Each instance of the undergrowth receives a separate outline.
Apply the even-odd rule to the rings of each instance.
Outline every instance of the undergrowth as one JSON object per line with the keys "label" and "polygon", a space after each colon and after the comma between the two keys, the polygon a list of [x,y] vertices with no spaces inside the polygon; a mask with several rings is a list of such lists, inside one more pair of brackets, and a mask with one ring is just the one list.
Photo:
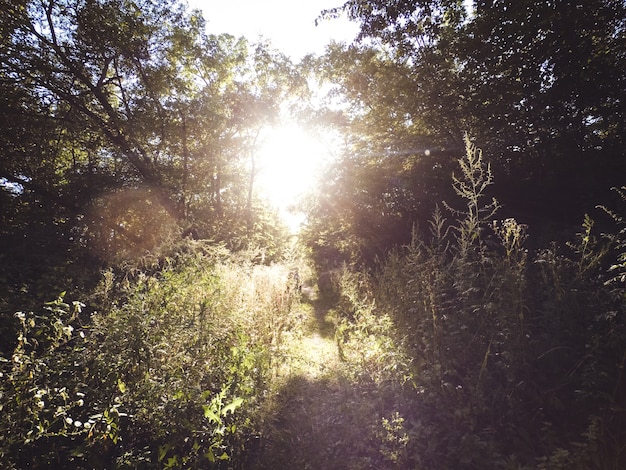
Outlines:
{"label": "undergrowth", "polygon": [[5,468],[205,468],[262,469],[299,468],[352,469],[588,469],[618,470],[626,465],[625,375],[626,351],[624,261],[624,218],[618,208],[603,208],[617,224],[614,234],[597,234],[592,217],[585,217],[580,231],[565,246],[554,243],[530,253],[524,246],[533,229],[510,218],[499,218],[500,204],[486,195],[494,178],[478,149],[466,138],[466,156],[459,161],[461,174],[452,178],[458,199],[435,208],[426,235],[416,229],[410,244],[394,249],[372,271],[345,268],[321,275],[315,292],[303,261],[294,254],[281,264],[262,265],[256,252],[234,254],[205,242],[188,240],[158,253],[104,271],[98,288],[81,299],[67,299],[65,293],[36,310],[16,313],[20,329],[12,356],[0,359],[0,460]]}
{"label": "undergrowth", "polygon": [[[601,237],[594,233],[593,220],[586,216],[580,233],[565,246],[551,245],[532,254],[523,245],[530,229],[513,219],[496,219],[499,204],[486,194],[493,177],[473,144],[466,138],[466,157],[459,162],[463,173],[452,182],[460,201],[445,204],[447,214],[436,207],[430,222],[428,238],[415,234],[411,243],[390,253],[375,272],[357,282],[359,295],[343,290],[343,296],[353,308],[340,326],[340,345],[360,371],[382,379],[380,373],[398,367],[388,380],[411,385],[411,393],[391,394],[384,399],[398,404],[384,415],[376,432],[386,458],[402,468],[438,469],[485,468],[529,469],[596,468],[616,470],[626,465],[623,368],[626,351],[626,331],[624,327],[623,236]],[[351,339],[360,336],[356,352],[349,349]],[[370,350],[381,363],[373,367],[369,360]],[[395,352],[390,355],[382,345],[395,345]],[[618,224],[624,220],[611,211]]]}
{"label": "undergrowth", "polygon": [[233,468],[242,468],[243,454],[252,451],[258,440],[254,416],[265,395],[284,331],[297,327],[290,317],[291,306],[300,299],[284,266],[253,265],[254,254],[233,256],[221,249],[190,241],[172,250],[170,255],[106,271],[97,290],[86,303],[68,302],[62,297],[45,305],[42,312],[18,312],[21,328],[13,357],[2,359],[0,453],[4,468]]}

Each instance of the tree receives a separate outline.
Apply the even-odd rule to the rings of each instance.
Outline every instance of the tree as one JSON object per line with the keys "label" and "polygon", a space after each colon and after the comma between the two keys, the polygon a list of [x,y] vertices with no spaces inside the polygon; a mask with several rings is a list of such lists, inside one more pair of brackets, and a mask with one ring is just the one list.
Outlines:
{"label": "tree", "polygon": [[96,274],[99,265],[156,251],[159,245],[186,231],[217,242],[228,241],[231,248],[268,244],[270,251],[277,252],[283,239],[281,231],[268,222],[271,217],[261,201],[247,197],[253,181],[248,164],[254,142],[250,136],[277,116],[280,101],[303,84],[291,62],[263,43],[253,48],[244,38],[207,34],[202,16],[174,0],[34,0],[15,2],[2,0],[0,54],[0,118],[5,124],[0,135],[0,190],[1,216],[0,244],[12,247],[4,253],[0,280],[7,295],[1,298],[3,312],[23,308],[26,303],[35,303],[92,277],[81,270]]}
{"label": "tree", "polygon": [[[350,0],[341,7],[324,12],[325,17],[345,12],[362,26],[358,44],[347,47],[331,47],[324,58],[315,65],[320,76],[333,84],[332,93],[343,94],[344,127],[350,139],[346,160],[377,154],[374,173],[383,175],[394,159],[410,157],[422,163],[421,174],[409,183],[408,190],[418,202],[440,202],[445,192],[434,168],[450,173],[456,158],[462,154],[462,133],[467,132],[480,143],[495,175],[494,193],[511,215],[552,235],[557,224],[577,225],[582,215],[607,197],[610,186],[620,186],[626,165],[624,150],[624,75],[626,7],[621,0],[595,0],[591,2],[547,2],[476,1],[470,6],[457,0],[413,1]],[[390,188],[370,186],[368,193],[382,204]],[[400,209],[407,219],[425,224],[425,217],[409,208]],[[402,170],[392,175],[399,184],[392,184],[394,192],[403,190]],[[431,155],[431,166],[423,154],[427,149]]]}
{"label": "tree", "polygon": [[[52,197],[82,216],[89,215],[91,219],[86,226],[101,233],[113,230],[130,239],[129,220],[106,220],[95,214],[107,211],[108,194],[119,190],[138,191],[133,198],[135,206],[141,198],[146,206],[158,206],[175,225],[198,223],[220,225],[219,221],[197,220],[212,214],[211,219],[223,218],[227,211],[224,204],[241,205],[238,193],[248,185],[241,171],[253,142],[249,136],[276,115],[278,104],[294,86],[295,71],[289,61],[260,44],[251,55],[247,41],[226,35],[214,36],[204,34],[204,21],[198,11],[188,15],[178,2],[146,0],[138,3],[121,0],[103,0],[84,3],[71,0],[51,0],[47,2],[27,2],[10,8],[15,14],[5,20],[1,28],[9,34],[2,60],[3,82],[8,89],[7,113],[18,115],[27,131],[37,118],[46,121],[53,129],[55,144],[41,143],[50,152],[56,151],[59,157],[44,159],[49,165],[44,177],[38,179],[28,168],[14,166],[22,159],[24,147],[13,146],[20,154],[3,160],[1,177],[8,182],[28,186],[34,191],[43,192],[41,180],[50,184],[46,197]],[[32,152],[26,157],[36,165],[44,160],[40,152]],[[26,109],[20,93],[33,103]],[[5,136],[12,144],[17,136],[9,132]],[[57,181],[49,176],[63,172],[65,176]]]}

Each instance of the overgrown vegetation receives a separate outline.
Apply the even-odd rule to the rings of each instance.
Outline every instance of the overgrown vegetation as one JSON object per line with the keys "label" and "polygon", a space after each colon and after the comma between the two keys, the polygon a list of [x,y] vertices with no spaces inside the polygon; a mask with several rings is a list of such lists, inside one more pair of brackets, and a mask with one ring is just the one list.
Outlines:
{"label": "overgrown vegetation", "polygon": [[[392,370],[391,379],[404,393],[395,389],[381,401],[396,404],[382,418],[377,434],[385,436],[387,458],[402,459],[401,468],[593,468],[620,469],[625,463],[624,405],[626,334],[624,327],[625,287],[619,272],[622,246],[617,237],[611,237],[609,245],[595,232],[592,219],[586,215],[580,232],[566,247],[555,244],[531,254],[523,245],[529,229],[513,219],[498,220],[497,202],[486,195],[492,176],[480,153],[466,137],[467,157],[459,161],[462,174],[453,178],[454,189],[460,197],[459,206],[446,204],[448,216],[436,208],[429,225],[430,238],[415,236],[409,245],[394,250],[368,278],[361,277],[355,294],[348,291],[349,309],[339,331],[341,348],[363,333],[378,339],[373,343],[363,338],[355,343],[362,359],[371,354],[386,365],[385,370]],[[391,320],[391,341],[380,350],[381,330]],[[358,370],[367,374],[369,363],[351,360]],[[366,308],[358,299],[368,298],[371,306]],[[376,378],[378,388],[386,381]]]}
{"label": "overgrown vegetation", "polygon": [[280,356],[282,332],[296,328],[291,307],[300,300],[284,268],[252,264],[252,256],[243,254],[234,259],[227,252],[199,242],[189,242],[179,246],[161,260],[143,260],[142,264],[106,271],[88,304],[64,301],[64,295],[44,306],[43,312],[18,312],[21,329],[13,356],[2,361],[2,432],[0,453],[6,468],[86,468],[175,468],[204,467],[222,460],[240,461],[258,439],[255,414],[268,388],[273,364]]}
{"label": "overgrown vegetation", "polygon": [[[446,203],[446,210],[435,209],[426,241],[415,234],[412,243],[389,254],[370,275],[345,268],[335,276],[339,297],[304,298],[322,321],[333,322],[333,337],[309,319],[300,298],[302,259],[292,258],[290,271],[286,264],[267,266],[254,263],[257,253],[235,255],[202,242],[186,241],[158,258],[147,258],[103,273],[102,280],[85,303],[65,301],[65,294],[45,304],[41,312],[17,312],[21,327],[13,357],[3,359],[1,455],[8,468],[111,468],[302,468],[319,464],[327,468],[621,468],[624,462],[623,369],[626,347],[623,316],[625,298],[620,269],[623,233],[603,239],[593,234],[593,222],[587,217],[578,236],[564,248],[555,244],[531,254],[523,247],[527,229],[512,219],[496,220],[497,202],[486,197],[492,176],[475,146],[466,138],[467,156],[459,161],[462,173],[452,179],[460,204]],[[296,349],[315,330],[307,351]]]}
{"label": "overgrown vegetation", "polygon": [[[626,467],[626,215],[624,117],[626,6],[623,0],[485,2],[349,0],[323,17],[345,12],[362,27],[354,45],[331,44],[322,57],[308,56],[297,66],[268,44],[207,33],[204,19],[175,0],[0,0],[0,255],[0,467],[10,469],[388,469],[622,469]],[[292,117],[342,134],[333,162],[313,194],[300,205],[308,219],[299,237],[291,237],[276,210],[257,196],[257,143],[261,130],[276,123],[288,107]],[[315,80],[328,95],[309,101]]]}

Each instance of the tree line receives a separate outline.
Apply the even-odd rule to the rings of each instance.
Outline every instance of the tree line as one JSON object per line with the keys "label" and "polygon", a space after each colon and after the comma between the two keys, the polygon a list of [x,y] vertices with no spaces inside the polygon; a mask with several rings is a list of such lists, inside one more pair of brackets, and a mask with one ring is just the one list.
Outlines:
{"label": "tree line", "polygon": [[360,40],[353,45],[332,47],[314,63],[321,79],[330,82],[342,113],[334,116],[347,136],[344,155],[329,172],[318,200],[311,205],[311,239],[323,233],[325,247],[342,246],[344,259],[358,252],[370,260],[394,244],[409,242],[413,223],[420,222],[422,229],[435,205],[454,197],[447,180],[464,150],[463,137],[465,132],[478,142],[495,175],[492,191],[510,216],[530,225],[543,241],[560,236],[564,227],[576,227],[586,212],[601,218],[594,206],[615,200],[610,188],[622,186],[626,160],[624,152],[625,27],[626,7],[621,0],[583,2],[549,1],[420,1],[396,2],[352,0],[323,14],[328,18],[344,12],[361,25]]}
{"label": "tree line", "polygon": [[60,279],[71,267],[102,265],[146,253],[173,236],[184,234],[225,244],[235,250],[257,245],[266,248],[268,259],[275,255],[286,234],[278,217],[253,191],[255,183],[254,143],[260,129],[278,119],[281,103],[289,96],[306,96],[306,84],[292,63],[268,44],[255,44],[233,36],[208,34],[200,11],[189,12],[184,4],[174,1],[6,1],[2,3],[0,72],[2,133],[0,171],[1,224],[0,236],[3,249],[2,311],[10,311],[21,302],[38,295],[45,284],[52,290],[66,290],[59,284],[80,284],[83,273]]}

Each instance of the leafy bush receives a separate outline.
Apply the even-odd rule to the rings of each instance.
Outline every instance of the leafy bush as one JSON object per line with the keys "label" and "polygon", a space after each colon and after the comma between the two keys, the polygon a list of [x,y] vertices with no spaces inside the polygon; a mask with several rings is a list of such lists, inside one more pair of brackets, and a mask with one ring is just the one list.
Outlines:
{"label": "leafy bush", "polygon": [[[392,334],[390,342],[405,345],[412,358],[409,375],[415,389],[411,397],[404,395],[398,407],[402,415],[386,415],[381,436],[399,434],[385,452],[388,458],[402,458],[422,468],[551,468],[619,468],[624,460],[622,419],[619,414],[624,379],[620,369],[626,348],[624,325],[624,298],[611,293],[611,283],[605,286],[607,246],[593,234],[593,221],[587,216],[576,239],[563,248],[553,244],[531,256],[524,247],[528,228],[512,219],[496,220],[497,201],[485,197],[493,178],[477,149],[466,139],[466,157],[459,162],[463,173],[452,180],[455,191],[466,204],[461,209],[445,204],[454,219],[451,223],[437,207],[430,223],[430,240],[422,240],[416,232],[410,245],[391,252],[371,281],[357,289],[377,308],[360,308],[371,315],[355,314],[349,335],[372,331],[371,324]],[[393,326],[384,327],[391,317]],[[613,270],[619,272],[619,259]]]}
{"label": "leafy bush", "polygon": [[287,288],[287,269],[256,265],[199,242],[188,242],[163,258],[105,272],[100,286],[94,294],[89,318],[79,315],[81,303],[65,304],[62,298],[45,306],[45,315],[19,314],[22,330],[12,360],[4,359],[1,403],[4,415],[0,453],[12,468],[37,467],[146,468],[231,467],[256,440],[253,414],[263,400],[275,350],[280,348],[281,332],[294,326],[288,315],[299,294]]}
{"label": "leafy bush", "polygon": [[21,327],[18,334],[17,345],[10,359],[0,358],[2,362],[0,389],[0,410],[4,416],[0,426],[0,456],[8,468],[23,468],[33,447],[42,447],[36,463],[42,468],[58,461],[58,450],[45,444],[62,441],[74,442],[81,436],[91,432],[91,422],[77,418],[84,413],[86,387],[74,378],[79,366],[76,361],[87,351],[84,332],[76,333],[73,324],[84,305],[77,301],[67,304],[62,293],[55,301],[48,302],[38,314],[21,312],[15,313]]}

